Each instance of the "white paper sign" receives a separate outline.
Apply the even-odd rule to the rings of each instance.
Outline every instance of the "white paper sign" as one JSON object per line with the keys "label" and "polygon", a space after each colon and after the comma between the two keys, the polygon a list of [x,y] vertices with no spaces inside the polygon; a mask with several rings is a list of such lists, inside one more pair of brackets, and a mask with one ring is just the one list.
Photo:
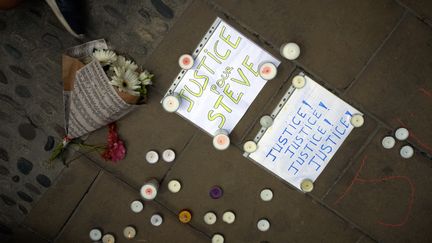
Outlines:
{"label": "white paper sign", "polygon": [[270,62],[277,66],[281,63],[264,50],[227,24],[218,18],[219,23],[212,33],[207,42],[202,48],[195,60],[194,67],[186,72],[173,92],[179,93],[182,98],[182,103],[177,113],[189,120],[213,136],[218,129],[225,129],[230,133],[245,113],[258,94],[267,82],[259,76],[258,68],[261,63]]}
{"label": "white paper sign", "polygon": [[300,183],[305,179],[309,179],[315,181],[322,172],[338,149],[353,129],[350,120],[353,114],[361,114],[360,112],[306,76],[306,85],[301,89],[296,89],[277,115],[272,126],[268,129],[259,141],[257,150],[248,156],[300,190]]}

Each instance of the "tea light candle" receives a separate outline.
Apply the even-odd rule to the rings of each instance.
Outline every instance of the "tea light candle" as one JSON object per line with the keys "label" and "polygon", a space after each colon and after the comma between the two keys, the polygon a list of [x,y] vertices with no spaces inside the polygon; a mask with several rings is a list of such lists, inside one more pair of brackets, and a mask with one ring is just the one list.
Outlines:
{"label": "tea light candle", "polygon": [[216,223],[217,219],[217,217],[215,213],[213,212],[207,212],[204,216],[204,222],[209,225],[212,225]]}
{"label": "tea light candle", "polygon": [[230,211],[226,211],[226,213],[225,211],[222,217],[222,219],[225,223],[230,224],[234,223],[235,219],[235,215],[234,212]]}
{"label": "tea light candle", "polygon": [[180,221],[180,222],[185,223],[189,223],[191,221],[192,217],[192,215],[190,211],[186,210],[182,210],[178,215],[178,217]]}
{"label": "tea light candle", "polygon": [[220,129],[219,129],[213,139],[213,145],[216,149],[220,150],[224,150],[228,148],[230,144],[230,139],[226,130]]}
{"label": "tea light candle", "polygon": [[280,50],[280,54],[285,58],[289,60],[294,60],[298,58],[300,54],[300,48],[296,43],[290,42],[291,43],[286,43],[281,46]]}
{"label": "tea light candle", "polygon": [[192,56],[188,54],[185,54],[181,55],[178,61],[179,65],[182,69],[186,69],[187,70],[192,68],[194,64],[194,60]]}
{"label": "tea light candle", "polygon": [[304,179],[301,183],[300,187],[303,192],[311,192],[313,189],[313,184],[312,180],[308,179]]}
{"label": "tea light candle", "polygon": [[176,156],[174,151],[171,149],[166,149],[164,152],[163,150],[162,157],[165,162],[170,162],[174,161]]}
{"label": "tea light candle", "polygon": [[271,201],[273,197],[273,193],[272,190],[268,189],[264,189],[260,192],[260,196],[261,200],[266,202]]}
{"label": "tea light candle", "polygon": [[210,189],[209,194],[212,199],[218,199],[223,196],[223,191],[221,187],[217,186],[214,186]]}
{"label": "tea light candle", "polygon": [[168,184],[168,188],[170,192],[175,193],[179,192],[181,189],[181,183],[177,180],[170,180]]}
{"label": "tea light candle", "polygon": [[270,226],[270,222],[266,219],[262,218],[264,219],[260,219],[257,223],[257,226],[258,230],[264,232],[269,230]]}
{"label": "tea light candle", "polygon": [[243,147],[244,151],[248,153],[252,153],[256,151],[257,149],[257,144],[253,141],[248,141],[244,143]]}
{"label": "tea light candle", "polygon": [[153,179],[148,182],[144,184],[141,188],[140,192],[143,199],[148,200],[152,200],[156,197],[158,188],[159,188],[159,184],[157,180],[155,179]]}
{"label": "tea light candle", "polygon": [[410,146],[408,145],[403,146],[400,150],[400,154],[403,158],[408,159],[412,157],[413,157],[414,153],[414,149]]}
{"label": "tea light candle", "polygon": [[212,238],[212,243],[224,243],[224,239],[223,235],[217,233],[213,235]]}
{"label": "tea light candle", "polygon": [[277,76],[277,70],[276,66],[272,63],[268,62],[269,63],[262,63],[259,67],[259,75],[265,80],[270,80]]}
{"label": "tea light candle", "polygon": [[402,128],[398,128],[395,132],[395,137],[400,141],[406,140],[409,136],[409,132],[408,129],[401,127]]}
{"label": "tea light candle", "polygon": [[162,107],[163,105],[164,110],[171,113],[177,111],[180,106],[181,102],[181,98],[179,94],[175,93],[165,96],[162,102]]}
{"label": "tea light candle", "polygon": [[161,215],[159,214],[153,214],[150,219],[150,221],[152,225],[157,227],[161,225],[163,223],[163,219]]}
{"label": "tea light candle", "polygon": [[102,243],[115,243],[115,239],[114,235],[110,234],[105,234],[102,239]]}
{"label": "tea light candle", "polygon": [[273,123],[273,118],[271,116],[267,115],[263,116],[260,119],[260,125],[265,128],[266,128],[270,127]]}
{"label": "tea light candle", "polygon": [[143,203],[141,201],[137,200],[136,200],[132,202],[130,206],[131,210],[136,213],[138,213],[142,211],[143,209]]}
{"label": "tea light candle", "polygon": [[159,158],[159,156],[157,152],[152,150],[146,153],[146,161],[151,164],[153,164],[157,162],[158,162]]}
{"label": "tea light candle", "polygon": [[394,147],[396,142],[394,138],[391,136],[387,136],[382,139],[382,146],[386,149],[390,149]]}
{"label": "tea light candle", "polygon": [[364,119],[362,115],[360,114],[355,114],[351,117],[350,122],[353,126],[357,128],[357,127],[361,127],[364,123]]}
{"label": "tea light candle", "polygon": [[123,233],[124,237],[127,239],[131,239],[135,238],[136,234],[136,230],[135,228],[131,226],[128,226],[124,228]]}
{"label": "tea light candle", "polygon": [[96,228],[95,228],[91,230],[89,234],[90,239],[93,241],[98,241],[102,238],[102,234],[101,230],[100,230]]}
{"label": "tea light candle", "polygon": [[303,88],[304,87],[306,83],[306,79],[302,76],[300,75],[295,76],[292,80],[292,84],[294,88],[299,89]]}

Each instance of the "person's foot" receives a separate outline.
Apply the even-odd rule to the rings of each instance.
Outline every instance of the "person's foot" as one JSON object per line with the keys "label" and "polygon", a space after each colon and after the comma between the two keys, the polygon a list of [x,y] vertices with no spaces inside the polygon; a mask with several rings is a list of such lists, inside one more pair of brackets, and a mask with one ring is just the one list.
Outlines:
{"label": "person's foot", "polygon": [[56,16],[68,32],[77,38],[82,38],[84,35],[84,24],[83,5],[81,0],[46,0],[46,1]]}

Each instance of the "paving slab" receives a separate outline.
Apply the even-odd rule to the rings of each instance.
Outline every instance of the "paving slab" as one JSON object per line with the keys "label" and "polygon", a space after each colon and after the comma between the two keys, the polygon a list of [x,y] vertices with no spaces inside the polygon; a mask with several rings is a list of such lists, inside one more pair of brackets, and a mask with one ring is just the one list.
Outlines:
{"label": "paving slab", "polygon": [[401,16],[403,10],[395,1],[387,0],[377,1],[371,0],[350,2],[341,0],[329,2],[305,1],[300,0],[287,2],[283,0],[273,1],[263,4],[259,1],[236,0],[238,1],[225,0],[215,2],[222,10],[227,12],[241,23],[260,35],[277,49],[285,42],[297,42],[301,48],[301,54],[297,61],[307,68],[309,72],[313,73],[332,84],[339,89],[343,89],[347,87],[380,45]]}
{"label": "paving slab", "polygon": [[37,203],[26,217],[23,223],[48,239],[54,239],[75,209],[78,205],[80,201],[84,196],[98,174],[100,170],[93,162],[81,156],[80,158],[72,162],[58,177],[55,183],[44,195]]}
{"label": "paving slab", "polygon": [[20,226],[9,229],[3,227],[5,226],[0,225],[1,226],[0,233],[0,241],[3,243],[20,243],[24,242],[41,243],[47,243],[50,242],[46,240],[41,237],[36,233],[25,228]]}
{"label": "paving slab", "polygon": [[432,84],[430,81],[430,75],[432,72],[432,67],[430,64],[430,58],[432,55],[432,32],[430,27],[423,23],[413,16],[407,15],[406,17],[390,38],[356,82],[354,86],[349,90],[347,95],[355,100],[365,109],[373,114],[395,130],[399,127],[406,127],[410,132],[409,140],[412,142],[422,151],[432,155],[432,132],[429,121],[432,117]]}
{"label": "paving slab", "polygon": [[352,221],[360,226],[374,238],[380,242],[430,242],[432,238],[429,228],[432,224],[432,219],[428,215],[432,214],[431,202],[432,198],[432,193],[428,185],[432,184],[430,160],[416,151],[412,159],[403,159],[399,154],[399,148],[407,143],[398,142],[393,149],[387,150],[382,147],[381,141],[384,136],[389,135],[392,131],[381,128],[364,152],[355,159],[356,160],[338,183],[325,199],[327,204]]}
{"label": "paving slab", "polygon": [[[224,235],[227,242],[319,242],[355,242],[360,236],[359,232],[310,197],[293,189],[243,157],[241,151],[237,148],[232,146],[226,151],[216,151],[211,144],[211,138],[202,133],[195,137],[165,179],[157,200],[168,207],[178,211],[186,208],[191,210],[193,214],[192,225],[197,228],[211,235],[218,232]],[[167,183],[172,179],[177,179],[183,184],[180,192],[173,194],[167,190]],[[207,210],[215,212],[218,218],[215,225],[206,225],[202,219]],[[215,185],[219,185],[224,190],[223,195],[220,199],[212,199],[209,195],[209,189]],[[259,198],[260,191],[265,188],[271,188],[274,194],[272,201],[264,202]],[[257,228],[257,223],[260,218],[267,218],[271,224],[270,230],[266,232],[260,232]],[[222,221],[222,214],[228,210],[232,210],[236,216],[235,222],[230,225]]]}
{"label": "paving slab", "polygon": [[[331,188],[338,178],[342,175],[344,170],[349,164],[351,160],[372,135],[377,126],[377,122],[372,118],[365,115],[365,122],[362,127],[354,129],[341,146],[322,173],[318,178],[314,184],[314,190],[310,193],[314,196],[320,198]],[[285,84],[278,92],[261,113],[257,114],[258,120],[245,138],[245,140],[253,140],[261,128],[259,121],[259,118],[264,115],[270,115],[279,103],[284,95],[292,84],[292,78],[301,72],[305,72],[304,70],[296,69]],[[331,91],[333,87],[326,87],[326,84],[314,79],[312,75],[306,74],[309,76],[321,85]],[[346,102],[350,103],[353,107],[358,108],[351,100],[343,98]],[[340,96],[336,92],[335,96]]]}
{"label": "paving slab", "polygon": [[419,17],[430,24],[432,24],[432,2],[427,0],[401,0],[401,3],[405,5],[411,9],[416,13],[420,16]]}
{"label": "paving slab", "polygon": [[181,70],[178,64],[178,58],[183,54],[193,52],[211,25],[217,17],[221,17],[241,33],[280,60],[283,61],[279,67],[277,77],[266,84],[241,120],[230,135],[231,140],[235,144],[240,144],[246,132],[251,127],[251,122],[257,119],[256,114],[260,112],[267,103],[279,89],[286,80],[295,67],[292,64],[283,60],[279,53],[265,45],[258,37],[253,35],[235,22],[225,19],[223,14],[212,9],[210,5],[202,1],[194,1],[177,22],[174,27],[166,36],[149,58],[145,66],[154,72],[156,77],[155,86],[158,91],[163,95],[167,92],[173,81]]}
{"label": "paving slab", "polygon": [[[162,152],[168,148],[172,149],[179,155],[196,131],[196,128],[182,118],[175,114],[165,112],[159,102],[163,97],[156,92],[150,92],[150,98],[147,104],[141,105],[118,122],[118,131],[120,138],[124,140],[127,151],[125,159],[115,163],[103,159],[98,152],[89,153],[88,156],[106,170],[109,171],[122,178],[135,187],[140,187],[146,181],[153,177],[161,179],[173,164],[162,161]],[[85,142],[89,144],[106,144],[108,131],[106,127],[93,132]],[[148,163],[145,158],[146,154],[149,150],[154,150],[158,152],[159,156],[159,161],[154,164]]]}
{"label": "paving slab", "polygon": [[[180,223],[175,215],[155,202],[145,202],[143,211],[139,213],[132,212],[130,208],[130,203],[140,197],[138,191],[107,173],[101,173],[87,195],[83,200],[77,210],[68,222],[55,242],[90,242],[89,236],[89,232],[92,228],[97,227],[101,229],[104,233],[110,233],[114,235],[117,242],[132,242],[123,236],[123,229],[130,225],[136,228],[137,234],[134,241],[139,242],[168,242],[173,243],[196,242],[209,242],[209,238],[191,227]],[[150,218],[154,213],[158,213],[162,215],[164,220],[163,224],[158,227],[151,226]]]}

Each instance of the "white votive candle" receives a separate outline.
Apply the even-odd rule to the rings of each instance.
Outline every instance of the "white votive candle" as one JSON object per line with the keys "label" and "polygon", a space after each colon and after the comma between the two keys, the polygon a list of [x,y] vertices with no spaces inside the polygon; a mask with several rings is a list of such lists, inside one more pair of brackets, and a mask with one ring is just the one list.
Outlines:
{"label": "white votive candle", "polygon": [[259,67],[259,73],[262,78],[266,80],[270,80],[274,78],[277,74],[277,67],[272,63],[262,63]]}
{"label": "white votive candle", "polygon": [[220,129],[219,129],[213,139],[213,145],[216,149],[220,150],[224,150],[228,148],[230,144],[230,139],[226,130]]}
{"label": "white votive candle", "polygon": [[350,122],[353,126],[357,128],[363,126],[364,122],[364,120],[363,115],[359,114],[355,114],[351,117]]}
{"label": "white votive candle", "polygon": [[146,153],[146,161],[151,164],[153,164],[157,162],[158,162],[159,158],[159,156],[157,152],[152,150]]}
{"label": "white votive candle", "polygon": [[394,147],[396,142],[394,138],[391,136],[387,136],[382,139],[382,146],[386,149],[390,149]]}
{"label": "white votive candle", "polygon": [[136,200],[132,202],[130,206],[131,210],[135,213],[138,213],[142,211],[143,209],[143,203],[141,201],[137,200]]}
{"label": "white votive candle", "polygon": [[296,75],[292,80],[293,87],[297,89],[300,89],[304,87],[306,83],[306,79],[302,76],[300,75]]}
{"label": "white votive candle", "polygon": [[248,141],[244,143],[243,147],[244,151],[248,153],[252,153],[256,151],[257,149],[257,144],[253,141]]}
{"label": "white votive candle", "polygon": [[168,184],[168,188],[170,192],[175,193],[179,192],[181,189],[181,183],[177,180],[170,180]]}
{"label": "white votive candle", "polygon": [[213,235],[212,238],[212,243],[224,243],[224,239],[223,235],[217,233]]}
{"label": "white votive candle", "polygon": [[167,149],[163,151],[162,156],[163,160],[166,162],[171,162],[175,160],[176,155],[174,151],[175,150],[169,149]]}
{"label": "white votive candle", "polygon": [[410,146],[408,145],[403,146],[400,150],[400,153],[401,157],[406,158],[404,159],[408,159],[412,157],[413,157],[414,153],[414,149]]}
{"label": "white votive candle", "polygon": [[257,222],[257,226],[258,230],[264,232],[269,230],[270,228],[270,222],[266,219],[261,219]]}
{"label": "white votive candle", "polygon": [[280,50],[280,54],[285,58],[289,60],[294,60],[298,58],[300,54],[300,48],[296,43],[290,42],[291,43],[286,43],[281,46]]}
{"label": "white votive candle", "polygon": [[264,189],[260,192],[260,196],[261,200],[266,202],[271,201],[273,197],[273,191],[267,188],[265,189]]}
{"label": "white votive candle", "polygon": [[400,141],[406,140],[409,136],[409,132],[408,129],[401,127],[402,128],[398,128],[395,132],[395,137]]}
{"label": "white votive candle", "polygon": [[124,237],[128,239],[132,239],[135,238],[136,234],[136,230],[135,228],[131,226],[128,226],[124,228],[123,233]]}
{"label": "white votive candle", "polygon": [[178,61],[179,65],[182,69],[190,69],[192,68],[194,64],[194,60],[192,56],[188,54],[184,54],[182,55],[181,55]]}
{"label": "white votive candle", "polygon": [[223,221],[228,224],[230,224],[234,223],[236,217],[234,213],[235,212],[230,211],[226,211],[222,216],[222,221]]}
{"label": "white votive candle", "polygon": [[213,212],[207,212],[204,216],[204,222],[209,225],[212,225],[216,223],[217,219],[217,217],[215,213]]}
{"label": "white votive candle", "polygon": [[303,192],[311,192],[313,190],[314,186],[312,180],[308,179],[304,179],[301,183],[300,187]]}
{"label": "white votive candle", "polygon": [[260,120],[260,125],[265,128],[266,128],[270,127],[273,123],[273,119],[272,117],[268,115],[265,115],[261,117]]}
{"label": "white votive candle", "polygon": [[89,236],[92,241],[98,241],[102,238],[102,234],[101,230],[100,230],[96,228],[92,229],[89,233]]}
{"label": "white votive candle", "polygon": [[161,215],[159,214],[153,214],[150,219],[150,221],[152,225],[157,227],[161,225],[163,223],[163,219]]}
{"label": "white votive candle", "polygon": [[102,243],[115,243],[115,239],[114,235],[110,234],[105,234],[102,238]]}
{"label": "white votive candle", "polygon": [[156,197],[159,186],[159,182],[155,179],[153,179],[149,181],[142,186],[140,192],[143,199],[148,200],[152,200]]}
{"label": "white votive candle", "polygon": [[163,105],[164,110],[171,113],[177,111],[180,106],[181,102],[181,98],[179,94],[175,93],[165,96],[162,102],[162,107]]}

